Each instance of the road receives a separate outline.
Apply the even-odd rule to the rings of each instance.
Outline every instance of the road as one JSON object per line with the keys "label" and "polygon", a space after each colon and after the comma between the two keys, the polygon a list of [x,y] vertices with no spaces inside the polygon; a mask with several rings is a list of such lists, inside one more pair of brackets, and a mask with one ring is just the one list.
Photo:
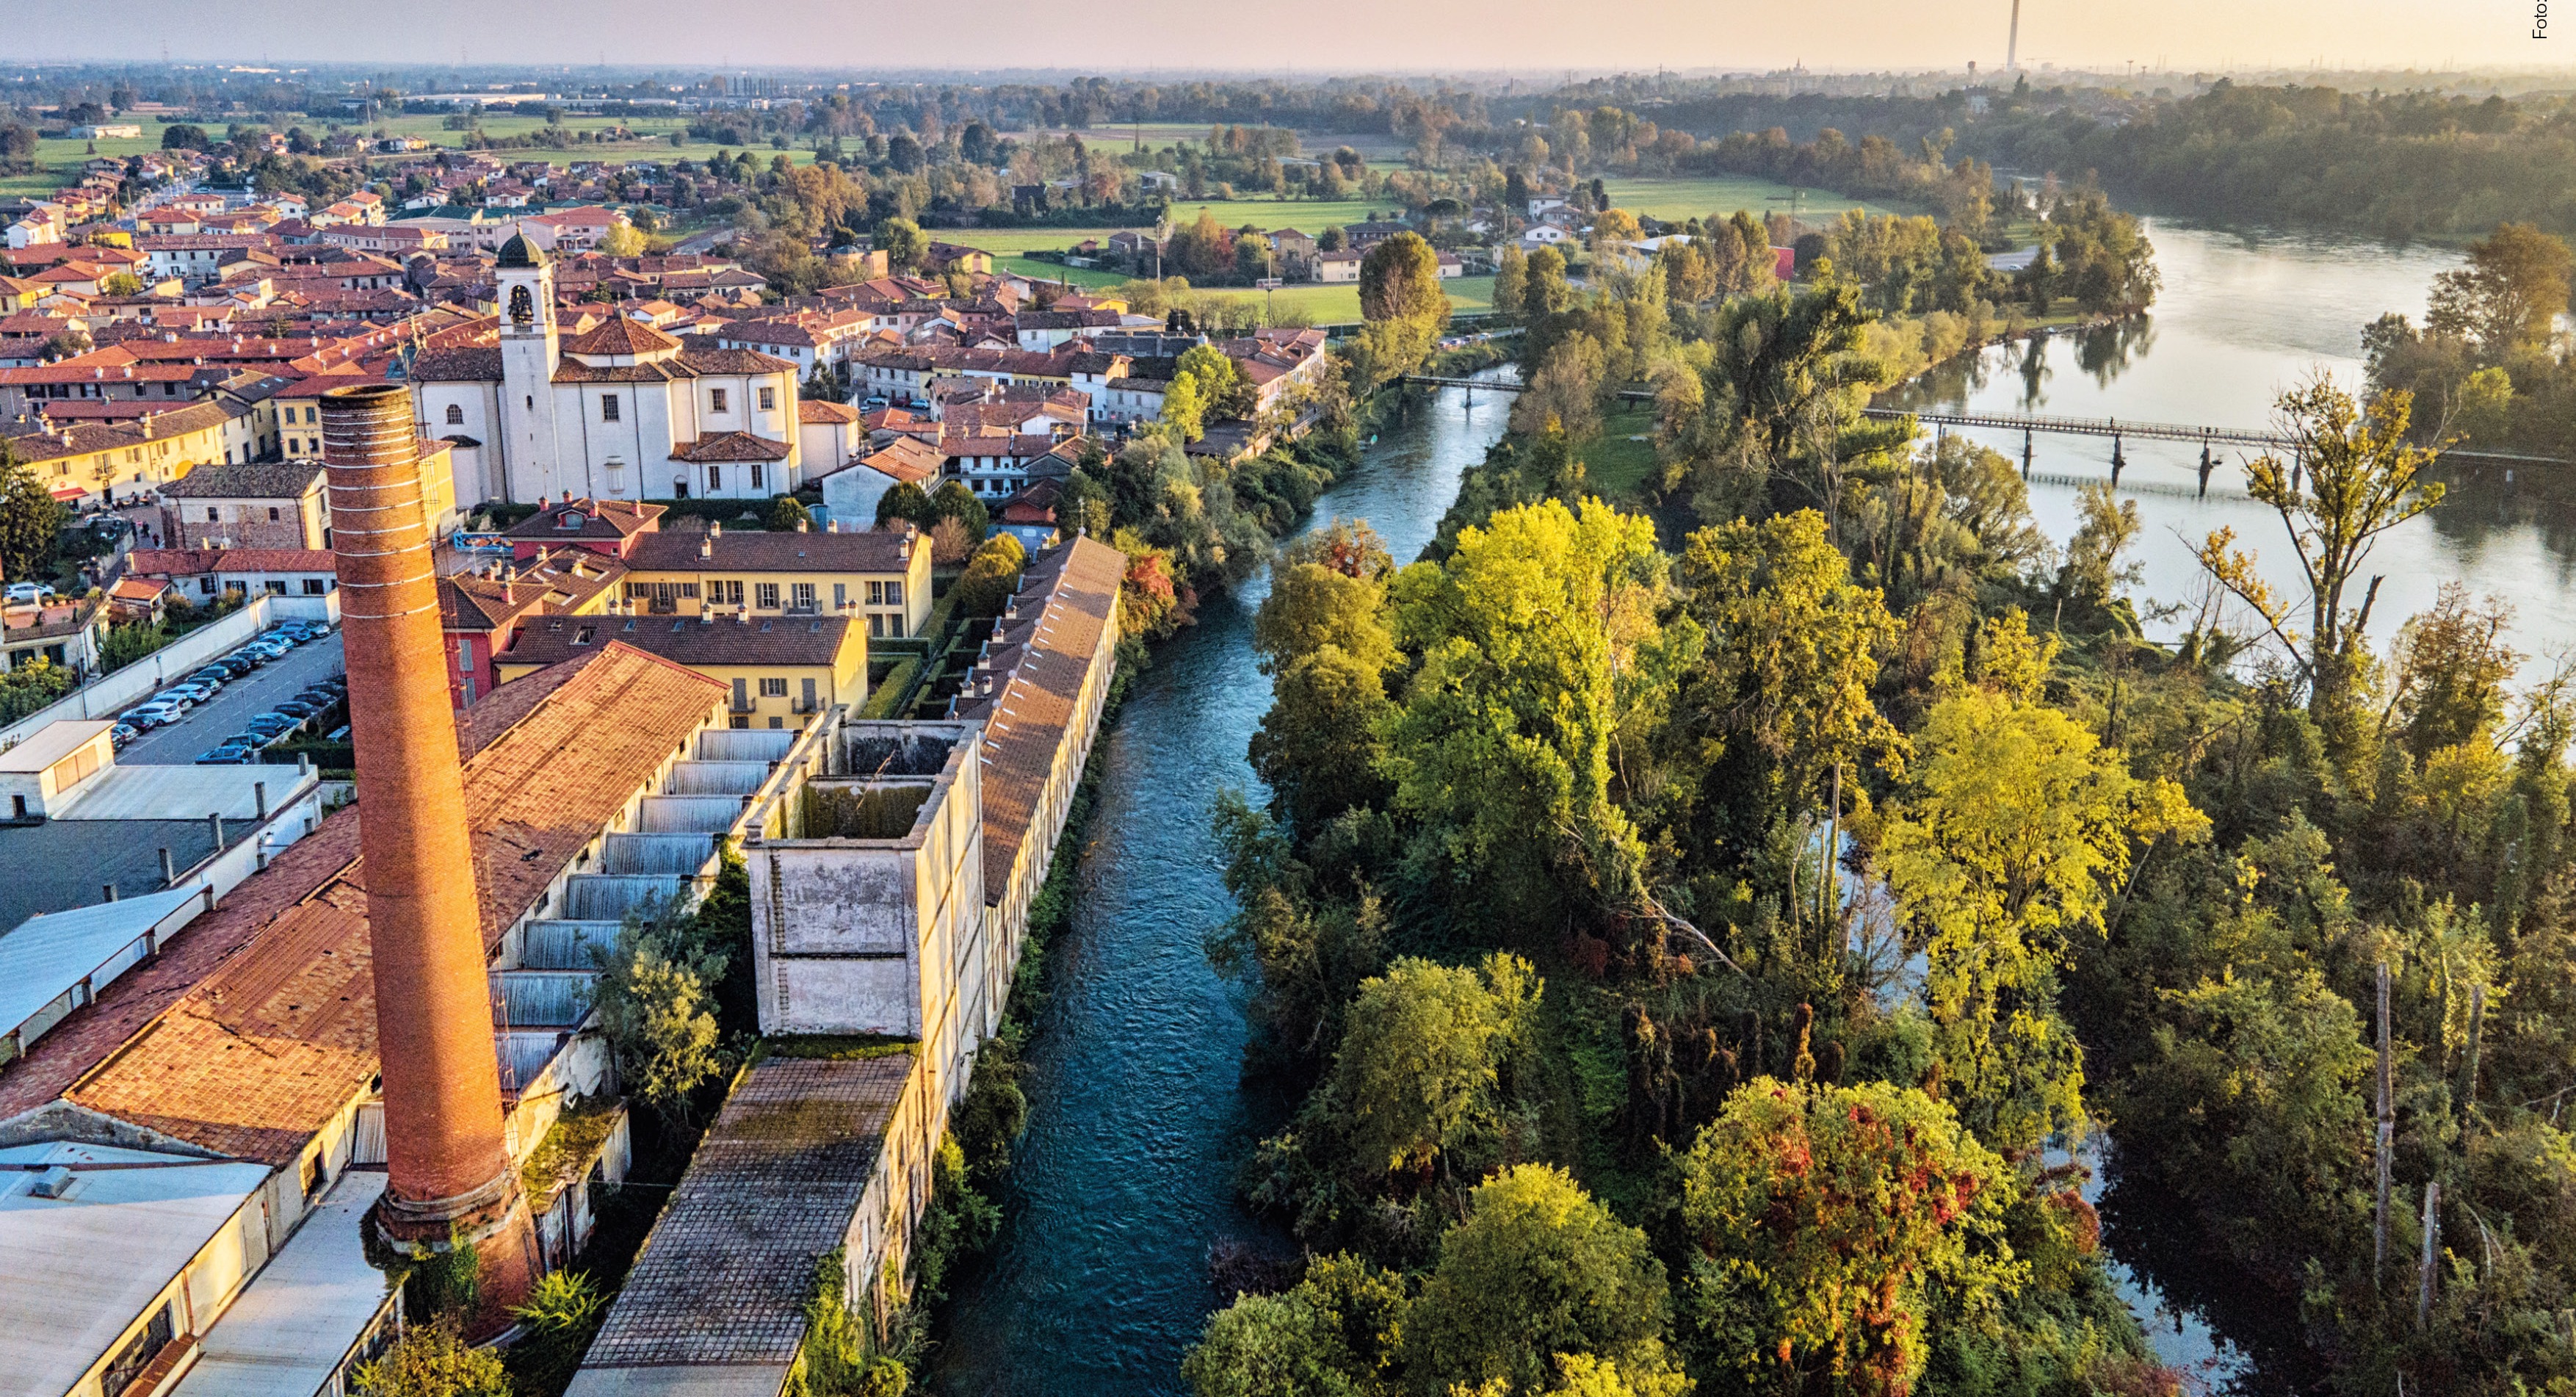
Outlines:
{"label": "road", "polygon": [[343,670],[342,637],[338,631],[298,647],[279,659],[227,684],[210,703],[191,709],[179,722],[141,735],[118,754],[119,764],[184,765],[243,728],[250,720],[307,687]]}

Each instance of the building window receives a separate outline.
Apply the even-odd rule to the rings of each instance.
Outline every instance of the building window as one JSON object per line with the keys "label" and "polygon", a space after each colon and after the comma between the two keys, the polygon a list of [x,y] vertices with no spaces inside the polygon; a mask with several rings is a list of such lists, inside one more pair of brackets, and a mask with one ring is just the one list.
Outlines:
{"label": "building window", "polygon": [[885,585],[885,604],[889,606],[903,606],[903,579],[899,577]]}
{"label": "building window", "polygon": [[761,411],[775,411],[775,388],[765,386],[758,389],[758,404]]}
{"label": "building window", "polygon": [[206,521],[210,523],[219,521],[219,510],[215,507],[209,506],[206,510]]}
{"label": "building window", "polygon": [[779,609],[780,604],[780,593],[779,584],[772,582],[762,582],[755,585],[755,600],[758,607],[769,610]]}
{"label": "building window", "polygon": [[865,584],[865,591],[866,603],[873,606],[885,604],[884,592],[885,584],[878,581],[870,581]]}
{"label": "building window", "polygon": [[744,597],[743,583],[737,579],[707,579],[705,583],[706,597],[713,604],[737,606],[742,605]]}
{"label": "building window", "polygon": [[765,698],[776,697],[784,698],[787,693],[787,679],[783,677],[762,677],[760,681],[760,695]]}
{"label": "building window", "polygon": [[728,390],[719,387],[710,389],[710,412],[721,413],[728,411]]}
{"label": "building window", "polygon": [[847,588],[846,584],[835,582],[833,586],[836,611],[844,608],[848,605]]}
{"label": "building window", "polygon": [[449,404],[445,409],[445,423],[454,426],[463,424],[465,419],[462,407],[458,404]]}
{"label": "building window", "polygon": [[170,1308],[165,1303],[151,1318],[111,1359],[101,1379],[102,1397],[121,1397],[173,1338],[173,1327]]}
{"label": "building window", "polygon": [[765,488],[765,472],[763,463],[752,463],[749,468],[750,472],[750,487],[756,491]]}
{"label": "building window", "polygon": [[887,617],[887,638],[905,638],[905,616],[900,613],[890,613]]}
{"label": "building window", "polygon": [[869,617],[869,634],[871,638],[884,638],[884,618],[882,614],[871,613]]}
{"label": "building window", "polygon": [[620,414],[621,410],[619,396],[611,394],[602,397],[600,403],[602,422],[617,422],[621,420]]}
{"label": "building window", "polygon": [[816,606],[816,585],[809,582],[798,582],[791,585],[791,594],[794,605],[799,608],[809,610]]}
{"label": "building window", "polygon": [[282,580],[270,580],[265,582],[264,589],[268,595],[282,596],[287,594],[287,583]]}
{"label": "building window", "polygon": [[783,717],[773,716],[768,719],[768,727],[772,729],[780,729],[784,727]]}
{"label": "building window", "polygon": [[470,670],[474,667],[473,642],[470,637],[462,637],[457,642],[458,661],[460,670]]}
{"label": "building window", "polygon": [[269,507],[268,512],[269,522],[279,522],[281,518],[281,513],[279,507]]}
{"label": "building window", "polygon": [[707,469],[707,487],[711,495],[721,489],[721,466],[709,465]]}
{"label": "building window", "polygon": [[316,578],[307,578],[302,580],[301,588],[304,595],[313,596],[325,595],[327,590],[327,583],[324,579]]}

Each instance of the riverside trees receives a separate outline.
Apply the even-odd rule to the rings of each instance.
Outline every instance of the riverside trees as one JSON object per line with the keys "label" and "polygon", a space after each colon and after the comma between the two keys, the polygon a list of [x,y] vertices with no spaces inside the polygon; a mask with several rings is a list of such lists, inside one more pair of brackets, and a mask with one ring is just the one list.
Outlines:
{"label": "riverside trees", "polygon": [[[2127,511],[2099,496],[2065,555],[2041,546],[2012,467],[1955,441],[1929,449],[1853,413],[1868,307],[1834,284],[1733,312],[1724,349],[1711,337],[1666,436],[1690,438],[1703,524],[1669,537],[1593,498],[1562,422],[1513,437],[1463,482],[1459,509],[1425,559],[1398,570],[1357,526],[1335,529],[1290,560],[1255,629],[1277,696],[1254,747],[1269,802],[1230,801],[1221,827],[1240,910],[1211,948],[1258,977],[1252,1069],[1304,1098],[1245,1168],[1245,1192],[1323,1255],[1301,1282],[1220,1311],[1188,1373],[1201,1392],[1614,1392],[1949,1393],[2170,1390],[2105,1276],[2078,1171],[2043,1152],[2109,1122],[2127,1179],[2166,1190],[2259,1306],[2294,1314],[2348,1386],[2505,1394],[2576,1378],[2548,1317],[2576,1299],[2576,1253],[2555,1242],[2576,1187],[2576,1146],[2554,1118],[2576,1066],[2576,871],[2569,819],[2576,692],[2560,673],[2518,689],[2502,603],[2452,594],[2388,642],[2367,613],[2369,539],[2439,501],[2405,441],[2403,402],[2310,385],[2283,401],[2309,449],[2256,477],[2283,531],[2208,549],[2217,598],[2175,651],[2138,638]],[[1584,1331],[1557,1352],[1486,1366],[1425,1338],[1421,1311],[1486,1189],[1540,1164],[1643,1241],[1665,1279],[1660,1368],[1630,1335]],[[2370,1004],[2381,964],[2391,982],[2392,1207],[2374,1220]],[[2310,584],[2286,604],[2244,585],[2261,547],[2298,553]],[[2437,1183],[2431,1303],[2416,1327],[2425,1198]],[[1486,1289],[1555,1293],[1531,1271],[1494,1270]]]}

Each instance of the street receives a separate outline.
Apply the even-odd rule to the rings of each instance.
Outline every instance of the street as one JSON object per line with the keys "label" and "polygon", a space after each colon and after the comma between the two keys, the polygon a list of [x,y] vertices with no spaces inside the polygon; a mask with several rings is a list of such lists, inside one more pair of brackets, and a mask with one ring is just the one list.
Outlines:
{"label": "street", "polygon": [[342,637],[337,631],[303,646],[225,686],[210,702],[192,709],[175,724],[144,733],[117,755],[120,764],[185,765],[243,728],[252,719],[301,690],[343,670]]}

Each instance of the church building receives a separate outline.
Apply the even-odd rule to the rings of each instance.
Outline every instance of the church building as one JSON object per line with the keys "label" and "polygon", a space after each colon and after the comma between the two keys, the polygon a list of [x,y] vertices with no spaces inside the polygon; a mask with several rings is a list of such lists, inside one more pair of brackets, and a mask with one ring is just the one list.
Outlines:
{"label": "church building", "polygon": [[790,361],[744,349],[691,349],[650,326],[620,316],[567,339],[558,332],[551,258],[520,235],[500,250],[496,273],[501,313],[497,345],[424,351],[410,369],[424,436],[452,442],[459,497],[473,500],[734,498],[762,500],[800,485],[798,370]]}

